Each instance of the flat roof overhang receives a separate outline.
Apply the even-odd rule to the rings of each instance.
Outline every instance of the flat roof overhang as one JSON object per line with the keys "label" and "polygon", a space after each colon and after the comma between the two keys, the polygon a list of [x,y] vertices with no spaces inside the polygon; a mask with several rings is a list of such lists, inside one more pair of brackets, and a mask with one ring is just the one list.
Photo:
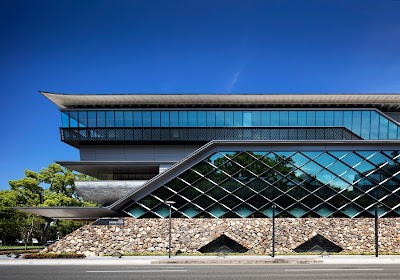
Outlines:
{"label": "flat roof overhang", "polygon": [[125,173],[135,173],[139,172],[144,173],[159,173],[159,165],[171,165],[176,162],[155,162],[123,161],[55,161],[60,165],[71,170],[79,172],[90,176],[95,177],[100,173],[106,174]]}
{"label": "flat roof overhang", "polygon": [[112,210],[108,208],[102,207],[59,207],[53,206],[55,207],[15,207],[15,209],[37,215],[54,219],[60,219],[83,220],[95,220],[102,217],[121,217],[127,216],[126,214]]}
{"label": "flat roof overhang", "polygon": [[39,92],[62,109],[81,107],[89,107],[119,106],[123,107],[152,106],[255,106],[302,106],[306,107],[315,106],[337,106],[335,105],[350,106],[354,105],[361,106],[372,106],[381,109],[391,109],[396,110],[400,109],[400,94],[379,93],[373,94],[328,94],[324,93],[318,94],[217,94],[118,94],[64,94],[41,91]]}

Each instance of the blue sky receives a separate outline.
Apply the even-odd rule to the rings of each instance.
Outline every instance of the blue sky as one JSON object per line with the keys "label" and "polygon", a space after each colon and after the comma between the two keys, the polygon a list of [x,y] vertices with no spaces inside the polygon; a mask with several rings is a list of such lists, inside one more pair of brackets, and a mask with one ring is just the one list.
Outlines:
{"label": "blue sky", "polygon": [[37,171],[56,160],[79,160],[79,155],[77,150],[61,142],[59,138],[60,115],[56,106],[39,94],[38,90],[65,93],[363,93],[400,93],[400,0],[379,0],[275,1],[220,1],[216,0],[208,1],[143,1],[127,0],[111,1],[93,0],[81,1],[1,0],[0,8],[0,81],[2,133],[0,140],[0,189],[7,189],[9,180],[21,178],[25,169]]}

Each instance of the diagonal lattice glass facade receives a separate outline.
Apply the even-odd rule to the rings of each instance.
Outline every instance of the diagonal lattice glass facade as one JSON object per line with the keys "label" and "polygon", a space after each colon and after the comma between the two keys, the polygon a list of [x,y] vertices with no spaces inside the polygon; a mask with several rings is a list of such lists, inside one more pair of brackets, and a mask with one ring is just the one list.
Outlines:
{"label": "diagonal lattice glass facade", "polygon": [[288,151],[260,151],[219,151],[197,163],[176,177],[126,208],[125,212],[136,218],[167,217],[170,211],[164,201],[171,200],[176,202],[172,207],[174,217],[198,218],[213,217],[218,218],[239,217],[244,218],[272,216],[272,206],[276,207],[275,211],[278,217],[373,217],[376,204],[379,204],[379,217],[400,217],[400,165],[399,150],[368,150],[302,151],[298,150]]}

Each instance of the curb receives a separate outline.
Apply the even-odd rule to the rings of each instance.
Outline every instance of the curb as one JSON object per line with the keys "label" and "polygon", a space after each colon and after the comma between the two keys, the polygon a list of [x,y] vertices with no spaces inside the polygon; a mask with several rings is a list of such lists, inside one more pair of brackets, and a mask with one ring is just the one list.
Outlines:
{"label": "curb", "polygon": [[277,259],[224,259],[172,259],[160,260],[152,261],[151,264],[308,264],[323,263],[323,261],[319,259],[313,259],[309,258],[299,259],[296,258],[286,259],[279,258]]}

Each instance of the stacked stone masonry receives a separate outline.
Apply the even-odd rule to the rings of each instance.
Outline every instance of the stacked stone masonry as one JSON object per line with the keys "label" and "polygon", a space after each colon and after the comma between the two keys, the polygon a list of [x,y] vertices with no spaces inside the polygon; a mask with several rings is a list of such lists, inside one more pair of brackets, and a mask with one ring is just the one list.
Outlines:
{"label": "stacked stone masonry", "polygon": [[[97,226],[85,225],[48,248],[49,252],[67,252],[82,253],[88,256],[98,256],[110,254],[117,252],[124,254],[138,252],[168,252],[168,219],[143,219],[125,218],[124,226]],[[275,249],[277,253],[296,253],[292,250],[317,234],[321,235],[344,249],[342,253],[373,253],[375,248],[374,218],[359,218],[355,219],[339,218],[277,218],[275,222],[276,226],[276,245]],[[224,234],[248,249],[248,254],[269,254],[271,249],[272,219],[172,219],[172,251],[191,252],[197,252],[198,249]],[[379,247],[380,253],[400,253],[400,218],[380,218],[379,223]]]}

